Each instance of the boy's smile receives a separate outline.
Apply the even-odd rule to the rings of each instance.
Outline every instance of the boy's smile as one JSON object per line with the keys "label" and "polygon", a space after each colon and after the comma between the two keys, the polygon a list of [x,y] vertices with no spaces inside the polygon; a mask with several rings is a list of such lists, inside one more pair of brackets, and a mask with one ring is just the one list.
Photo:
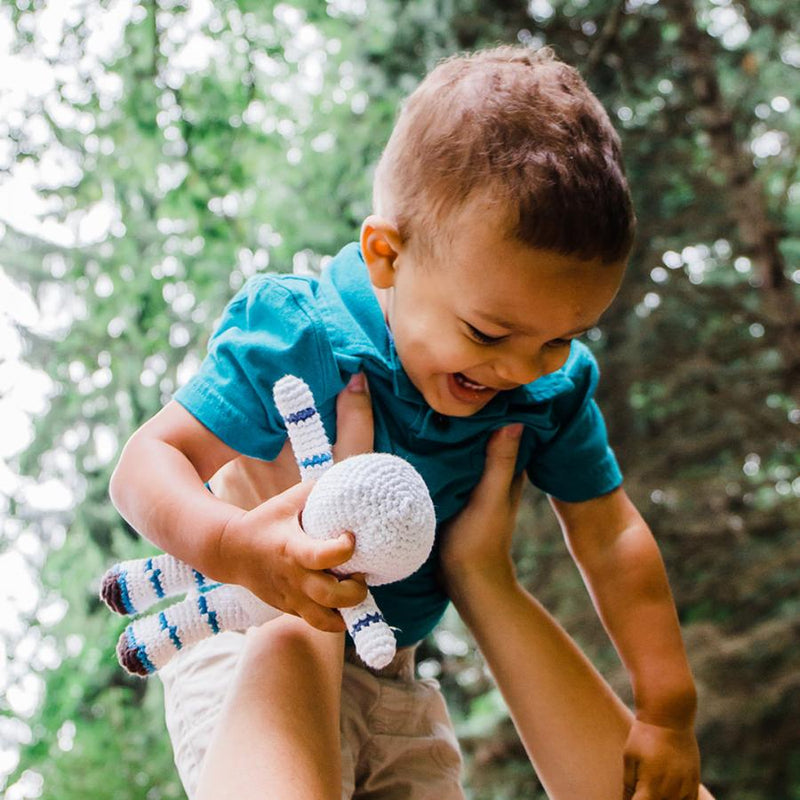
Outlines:
{"label": "boy's smile", "polygon": [[362,230],[362,250],[380,303],[393,336],[398,356],[407,374],[433,410],[445,415],[463,417],[475,414],[502,391],[514,389],[562,367],[569,354],[571,340],[595,325],[616,294],[624,271],[624,262],[605,264],[534,248],[498,233],[504,226],[491,218],[498,213],[479,203],[470,203],[457,214],[448,239],[436,245],[436,255],[422,252],[419,246],[401,244],[395,228],[378,217],[368,217]]}

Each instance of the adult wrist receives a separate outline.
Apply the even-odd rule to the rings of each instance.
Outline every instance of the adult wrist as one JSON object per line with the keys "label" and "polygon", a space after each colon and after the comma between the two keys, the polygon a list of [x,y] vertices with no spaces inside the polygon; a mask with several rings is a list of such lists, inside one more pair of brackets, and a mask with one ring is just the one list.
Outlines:
{"label": "adult wrist", "polygon": [[490,567],[479,563],[472,563],[468,565],[450,566],[444,573],[446,587],[451,600],[458,610],[463,605],[473,601],[482,600],[488,594],[494,595],[504,593],[517,584],[517,578],[513,563],[509,558],[507,562],[495,563]]}

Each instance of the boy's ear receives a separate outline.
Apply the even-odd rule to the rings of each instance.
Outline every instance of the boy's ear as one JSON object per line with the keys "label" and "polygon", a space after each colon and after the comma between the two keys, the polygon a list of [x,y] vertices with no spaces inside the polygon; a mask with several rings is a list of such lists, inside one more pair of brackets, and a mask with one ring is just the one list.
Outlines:
{"label": "boy's ear", "polygon": [[361,249],[373,286],[380,289],[390,288],[394,283],[396,266],[395,261],[402,248],[402,241],[396,226],[384,218],[374,215],[370,215],[363,221],[360,240]]}

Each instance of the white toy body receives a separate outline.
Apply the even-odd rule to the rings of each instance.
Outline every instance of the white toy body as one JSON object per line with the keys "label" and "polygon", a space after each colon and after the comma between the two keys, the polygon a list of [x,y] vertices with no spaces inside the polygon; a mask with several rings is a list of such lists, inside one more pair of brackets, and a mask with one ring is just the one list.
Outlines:
{"label": "white toy body", "polygon": [[[368,586],[395,582],[413,573],[425,562],[433,545],[436,515],[425,482],[408,462],[390,454],[367,454],[350,458],[333,467],[330,445],[306,383],[287,375],[274,386],[275,403],[283,416],[303,480],[319,478],[303,510],[303,529],[317,539],[336,538],[345,530],[355,533],[355,549],[351,560],[334,571],[338,576],[364,572]],[[167,553],[150,558],[123,562],[112,567],[104,577],[100,596],[114,612],[137,615],[164,599],[196,589],[196,593],[156,614],[134,620],[121,635],[116,651],[121,665],[132,674],[149,675],[161,668],[179,651],[223,630],[240,630],[269,621],[281,613],[242,587],[214,582]],[[362,604],[340,610],[362,661],[377,670],[392,661],[396,647],[394,636],[369,592]]]}

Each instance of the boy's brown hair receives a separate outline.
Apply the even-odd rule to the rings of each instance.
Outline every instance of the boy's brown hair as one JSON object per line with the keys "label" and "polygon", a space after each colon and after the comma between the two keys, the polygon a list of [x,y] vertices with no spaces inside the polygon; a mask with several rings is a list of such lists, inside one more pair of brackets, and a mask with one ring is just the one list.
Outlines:
{"label": "boy's brown hair", "polygon": [[451,234],[444,223],[476,191],[485,192],[504,205],[509,221],[507,234],[535,248],[612,263],[628,256],[636,224],[622,160],[620,141],[604,109],[575,69],[557,60],[549,47],[535,51],[524,47],[504,46],[450,58],[440,63],[408,98],[376,169],[374,189],[374,211],[395,221],[404,242],[416,237],[435,250],[438,238]]}

